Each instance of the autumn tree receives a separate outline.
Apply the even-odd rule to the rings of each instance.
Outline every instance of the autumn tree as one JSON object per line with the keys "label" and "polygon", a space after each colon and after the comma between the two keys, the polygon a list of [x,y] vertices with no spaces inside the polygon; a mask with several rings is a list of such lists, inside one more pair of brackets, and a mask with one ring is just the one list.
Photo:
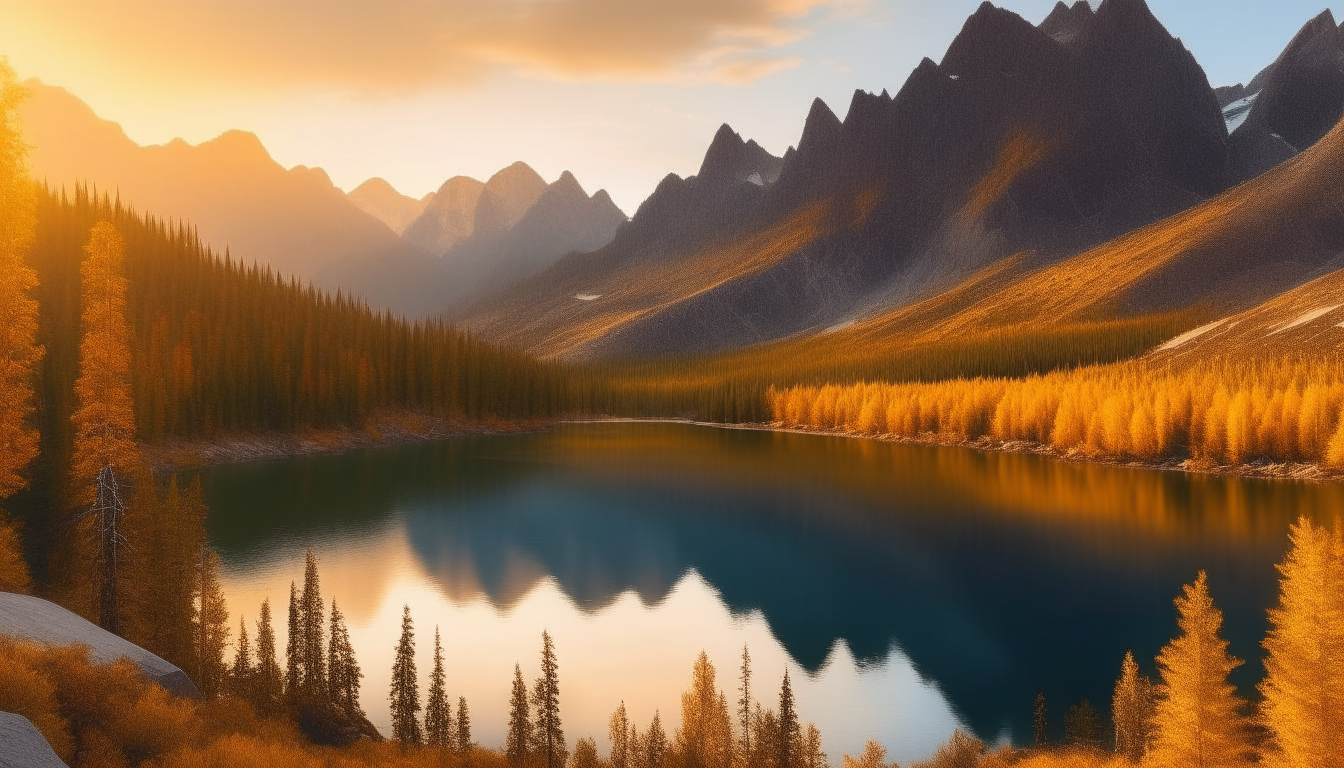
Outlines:
{"label": "autumn tree", "polygon": [[800,765],[804,768],[828,768],[827,754],[821,749],[821,733],[814,723],[809,722],[804,731],[801,747],[801,756]]}
{"label": "autumn tree", "polygon": [[421,706],[415,660],[414,628],[408,604],[403,610],[402,630],[395,654],[389,698],[391,703],[393,738],[404,746],[418,745],[423,741],[418,716]]}
{"label": "autumn tree", "polygon": [[525,764],[528,759],[532,737],[532,725],[530,716],[528,692],[522,676],[520,665],[516,664],[510,699],[510,706],[505,747],[505,756],[508,764],[516,768]]}
{"label": "autumn tree", "polygon": [[425,710],[424,725],[426,742],[429,746],[442,749],[449,747],[454,741],[451,706],[446,693],[445,675],[439,630],[436,625],[433,658],[433,666],[430,679],[430,685]]}
{"label": "autumn tree", "polygon": [[597,751],[596,742],[591,738],[582,738],[576,744],[572,760],[570,764],[571,768],[600,768],[601,764]]}
{"label": "autumn tree", "polygon": [[1065,742],[1071,747],[1087,749],[1097,749],[1100,745],[1100,727],[1096,710],[1086,698],[1072,706],[1066,714],[1065,721]]}
{"label": "autumn tree", "polygon": [[656,710],[649,727],[643,737],[638,739],[638,743],[641,760],[641,765],[645,768],[665,768],[666,760],[669,746],[665,731],[661,723],[660,713]]}
{"label": "autumn tree", "polygon": [[609,719],[609,738],[612,744],[609,761],[612,768],[633,768],[631,761],[629,749],[629,738],[631,726],[623,699]]}
{"label": "autumn tree", "polygon": [[[45,351],[36,342],[38,326],[38,302],[30,295],[39,283],[36,272],[27,265],[24,258],[32,242],[35,224],[34,187],[28,175],[27,152],[19,123],[18,108],[28,95],[5,58],[0,57],[0,466],[0,502],[28,486],[24,472],[39,452],[39,434],[30,421],[35,411],[34,374]],[[17,525],[0,509],[0,591],[26,592],[31,584]]]}
{"label": "autumn tree", "polygon": [[327,672],[328,679],[327,692],[330,702],[352,719],[363,718],[365,714],[359,702],[362,675],[344,618],[334,598],[331,606]]}
{"label": "autumn tree", "polygon": [[532,702],[535,715],[534,728],[534,752],[545,761],[546,768],[564,768],[568,752],[562,727],[560,715],[558,664],[552,639],[547,631],[542,632],[541,673],[534,686],[532,693]]}
{"label": "autumn tree", "polygon": [[1154,716],[1154,737],[1148,758],[1152,765],[1173,768],[1230,768],[1247,764],[1252,751],[1242,710],[1244,704],[1227,678],[1232,671],[1243,663],[1227,653],[1227,642],[1219,636],[1223,616],[1209,596],[1206,574],[1202,570],[1193,584],[1186,585],[1175,603],[1179,613],[1180,635],[1163,648],[1156,660],[1163,680],[1157,689],[1158,699]]}
{"label": "autumn tree", "polygon": [[1152,734],[1153,702],[1152,684],[1148,677],[1139,674],[1139,669],[1131,651],[1127,651],[1122,664],[1121,674],[1115,686],[1112,707],[1116,752],[1132,763],[1139,763],[1146,755]]}
{"label": "autumn tree", "polygon": [[240,615],[239,632],[239,637],[233,665],[230,675],[230,688],[234,696],[251,701],[255,672],[252,662],[251,647],[245,619]]}
{"label": "autumn tree", "polygon": [[276,640],[272,622],[269,598],[265,598],[261,605],[257,622],[256,639],[256,663],[252,702],[259,713],[269,716],[278,714],[283,698],[283,675],[277,660]]}
{"label": "autumn tree", "polygon": [[219,557],[208,548],[202,548],[197,568],[198,590],[198,602],[195,632],[197,655],[197,684],[206,699],[215,699],[223,693],[227,677],[227,669],[224,656],[229,644],[228,612],[218,579]]}
{"label": "autumn tree", "polygon": [[1258,716],[1271,737],[1261,761],[1269,765],[1298,768],[1321,768],[1338,765],[1344,750],[1344,562],[1344,543],[1338,530],[1333,534],[1302,517],[1290,530],[1291,547],[1280,569],[1280,595],[1278,605],[1269,611],[1270,629],[1264,642],[1266,675],[1259,687],[1263,697]]}
{"label": "autumn tree", "polygon": [[693,666],[691,688],[682,694],[682,727],[676,731],[674,741],[688,768],[727,768],[731,763],[733,755],[733,739],[731,719],[726,700],[716,688],[715,682],[716,672],[706,653],[702,651]]}
{"label": "autumn tree", "polygon": [[842,768],[887,768],[886,757],[886,749],[878,742],[870,739],[865,745],[864,752],[858,756],[843,755]]}
{"label": "autumn tree", "polygon": [[84,529],[92,533],[96,563],[94,601],[100,626],[114,632],[120,631],[119,566],[127,543],[120,528],[125,508],[123,480],[138,462],[135,440],[135,420],[131,388],[130,330],[125,315],[127,281],[123,274],[124,242],[114,225],[105,221],[94,226],[85,249],[86,256],[81,268],[82,308],[79,376],[75,384],[77,407],[71,418],[75,430],[71,469],[76,501],[87,509],[80,516]]}
{"label": "autumn tree", "polygon": [[752,713],[750,685],[751,677],[751,661],[748,646],[744,645],[741,660],[737,706],[738,726],[740,730],[740,747],[738,753],[745,761],[752,753]]}
{"label": "autumn tree", "polygon": [[472,751],[471,721],[466,697],[460,696],[458,703],[458,711],[455,721],[455,748],[458,754],[465,757]]}

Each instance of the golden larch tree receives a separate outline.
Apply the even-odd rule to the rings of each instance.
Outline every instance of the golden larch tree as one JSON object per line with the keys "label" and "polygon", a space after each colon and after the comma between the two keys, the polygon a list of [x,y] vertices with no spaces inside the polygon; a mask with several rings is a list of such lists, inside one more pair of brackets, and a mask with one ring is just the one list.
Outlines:
{"label": "golden larch tree", "polygon": [[682,694],[682,724],[674,736],[676,750],[683,755],[686,765],[692,768],[727,768],[732,764],[734,750],[731,718],[726,699],[716,687],[716,670],[703,650],[693,666],[691,688]]}
{"label": "golden larch tree", "polygon": [[1269,611],[1271,628],[1264,643],[1266,676],[1259,687],[1264,697],[1260,709],[1260,719],[1270,735],[1263,763],[1286,768],[1322,768],[1339,765],[1344,752],[1344,570],[1340,556],[1341,538],[1303,518],[1290,529],[1292,547],[1281,566],[1279,606]]}
{"label": "golden larch tree", "polygon": [[1242,713],[1244,705],[1227,676],[1244,662],[1227,654],[1228,642],[1219,636],[1223,615],[1214,605],[1208,590],[1206,574],[1202,570],[1193,584],[1186,585],[1175,603],[1180,615],[1178,623],[1182,633],[1162,649],[1156,660],[1162,676],[1154,718],[1154,734],[1147,764],[1172,768],[1237,768],[1248,764],[1252,753],[1246,721]]}
{"label": "golden larch tree", "polygon": [[1121,675],[1117,682],[1113,696],[1112,715],[1115,733],[1115,744],[1116,752],[1133,763],[1139,763],[1147,753],[1152,734],[1153,699],[1151,682],[1147,677],[1139,674],[1139,669],[1131,651],[1127,651],[1122,665]]}
{"label": "golden larch tree", "polygon": [[[36,273],[24,260],[33,239],[35,223],[35,190],[27,170],[27,151],[16,111],[28,94],[5,59],[0,56],[0,501],[28,486],[24,471],[39,452],[39,434],[30,421],[35,409],[33,383],[35,369],[44,352],[36,342],[38,323],[38,305],[32,294],[38,283]],[[0,509],[0,591],[23,592],[29,588],[29,576],[17,528]]]}
{"label": "golden larch tree", "polygon": [[138,463],[131,381],[130,331],[125,316],[127,281],[123,274],[124,241],[114,226],[106,221],[93,226],[81,270],[82,300],[82,339],[80,349],[80,372],[75,384],[77,408],[71,417],[75,432],[70,474],[77,504],[89,506],[82,516],[82,530],[92,534],[96,549],[95,599],[99,624],[110,631],[119,632],[118,568],[125,542],[120,526],[125,505],[118,478],[124,481]]}

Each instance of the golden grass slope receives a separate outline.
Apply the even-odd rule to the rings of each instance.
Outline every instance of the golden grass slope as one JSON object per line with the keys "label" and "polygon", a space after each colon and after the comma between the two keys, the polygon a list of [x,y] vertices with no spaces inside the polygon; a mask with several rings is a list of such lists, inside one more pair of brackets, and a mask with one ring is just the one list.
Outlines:
{"label": "golden grass slope", "polygon": [[826,232],[827,204],[816,204],[801,210],[780,223],[739,242],[712,244],[687,258],[668,261],[650,260],[611,270],[577,268],[558,274],[548,273],[546,279],[553,281],[533,305],[485,316],[477,323],[491,338],[546,358],[585,356],[585,346],[632,323],[654,315],[728,283],[752,276],[794,255]]}

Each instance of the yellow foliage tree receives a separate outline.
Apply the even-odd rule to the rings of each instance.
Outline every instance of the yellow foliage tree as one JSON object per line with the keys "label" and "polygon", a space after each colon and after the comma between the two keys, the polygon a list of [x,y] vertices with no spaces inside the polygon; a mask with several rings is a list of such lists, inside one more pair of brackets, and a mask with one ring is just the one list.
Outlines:
{"label": "yellow foliage tree", "polygon": [[81,269],[82,289],[82,338],[80,350],[80,373],[74,387],[78,406],[71,418],[75,431],[71,470],[76,502],[90,507],[82,516],[83,531],[91,535],[97,549],[97,565],[95,599],[100,627],[119,632],[118,564],[124,548],[124,534],[119,530],[124,504],[116,476],[124,478],[138,465],[130,370],[130,333],[125,315],[127,281],[122,273],[124,242],[112,223],[100,222],[92,230]]}
{"label": "yellow foliage tree", "polygon": [[1344,565],[1341,561],[1341,538],[1303,518],[1291,530],[1292,547],[1280,569],[1280,604],[1269,612],[1271,628],[1264,642],[1266,677],[1259,687],[1264,697],[1259,717],[1271,736],[1263,763],[1284,768],[1324,768],[1339,765],[1344,752]]}
{"label": "yellow foliage tree", "polygon": [[1201,571],[1194,583],[1183,588],[1183,595],[1175,600],[1182,634],[1162,649],[1157,659],[1162,678],[1154,718],[1154,737],[1147,764],[1169,768],[1237,768],[1248,764],[1252,753],[1246,721],[1241,711],[1244,703],[1227,679],[1229,674],[1244,662],[1227,654],[1227,642],[1219,636],[1223,617],[1209,596],[1206,574]]}
{"label": "yellow foliage tree", "polygon": [[691,688],[682,694],[682,725],[674,737],[676,751],[682,755],[688,768],[728,768],[733,762],[733,739],[731,719],[726,698],[716,687],[716,670],[702,650],[693,667]]}
{"label": "yellow foliage tree", "polygon": [[[28,94],[5,59],[0,56],[0,501],[27,486],[24,471],[39,452],[39,434],[30,422],[34,409],[33,376],[44,350],[36,342],[39,308],[31,293],[38,283],[36,274],[24,260],[32,241],[35,223],[34,188],[28,174],[26,149],[18,121],[17,109]],[[18,529],[0,511],[0,591],[23,592],[29,588],[29,574],[22,556]]]}

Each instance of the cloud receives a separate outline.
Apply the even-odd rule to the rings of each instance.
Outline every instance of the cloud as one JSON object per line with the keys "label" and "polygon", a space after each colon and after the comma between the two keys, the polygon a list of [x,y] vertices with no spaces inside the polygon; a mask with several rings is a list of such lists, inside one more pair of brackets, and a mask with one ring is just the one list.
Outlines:
{"label": "cloud", "polygon": [[473,82],[500,70],[559,79],[749,82],[799,63],[779,50],[809,34],[811,28],[830,16],[852,14],[868,0],[120,0],[114,4],[103,0],[0,0],[0,10],[12,35],[45,47],[51,53],[162,84],[327,87],[372,91],[412,89]]}

